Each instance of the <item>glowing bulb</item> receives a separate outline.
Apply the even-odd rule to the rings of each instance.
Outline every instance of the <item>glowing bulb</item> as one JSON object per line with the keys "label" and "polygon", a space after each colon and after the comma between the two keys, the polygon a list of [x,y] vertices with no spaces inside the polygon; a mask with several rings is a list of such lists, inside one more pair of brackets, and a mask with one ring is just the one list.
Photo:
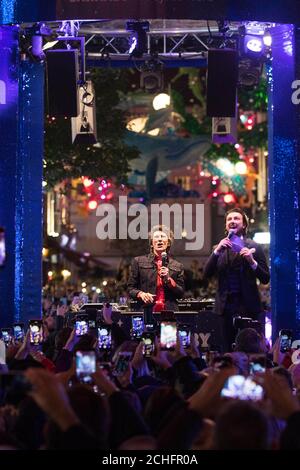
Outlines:
{"label": "glowing bulb", "polygon": [[88,208],[91,210],[95,210],[97,207],[97,201],[93,200],[92,200],[88,202]]}
{"label": "glowing bulb", "polygon": [[166,108],[170,105],[170,97],[168,94],[164,93],[160,93],[154,97],[152,105],[155,110],[158,110]]}
{"label": "glowing bulb", "polygon": [[94,182],[88,178],[84,177],[83,178],[83,184],[85,187],[86,188],[87,188],[94,184]]}
{"label": "glowing bulb", "polygon": [[233,194],[229,193],[227,194],[225,194],[223,200],[224,198],[224,202],[227,204],[233,203],[235,202],[235,198],[234,198]]}
{"label": "glowing bulb", "polygon": [[69,270],[65,269],[64,268],[61,272],[61,274],[65,280],[66,279],[69,278],[71,276],[71,272]]}
{"label": "glowing bulb", "polygon": [[247,174],[247,166],[245,162],[244,161],[240,161],[235,164],[235,169],[236,173],[242,175]]}

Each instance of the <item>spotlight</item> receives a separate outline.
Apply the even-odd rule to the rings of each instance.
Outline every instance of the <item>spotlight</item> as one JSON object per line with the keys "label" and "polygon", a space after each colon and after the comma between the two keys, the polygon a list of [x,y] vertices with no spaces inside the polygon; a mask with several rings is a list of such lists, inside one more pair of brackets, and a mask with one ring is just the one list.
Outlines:
{"label": "spotlight", "polygon": [[143,67],[140,77],[140,87],[147,93],[155,94],[163,90],[164,82],[163,71],[162,69],[163,65],[157,58],[153,57],[151,60],[147,61]]}
{"label": "spotlight", "polygon": [[149,21],[142,22],[136,21],[128,21],[126,24],[126,30],[131,32],[129,43],[129,52],[131,56],[139,58],[143,56],[143,54],[147,52],[147,33],[149,30]]}
{"label": "spotlight", "polygon": [[150,93],[153,94],[158,92],[158,91],[162,90],[163,86],[163,76],[161,71],[154,72],[148,71],[144,71],[146,72],[141,72],[140,81],[140,86],[146,93]]}
{"label": "spotlight", "polygon": [[242,58],[239,63],[239,76],[238,81],[239,85],[243,86],[247,88],[251,88],[259,84],[260,79],[262,72],[262,62],[248,58]]}
{"label": "spotlight", "polygon": [[261,54],[264,48],[264,44],[263,39],[262,37],[247,35],[246,35],[244,39],[245,48],[249,51],[255,54]]}
{"label": "spotlight", "polygon": [[272,43],[272,37],[269,31],[267,30],[266,30],[263,37],[263,41],[265,46],[267,47],[271,47]]}

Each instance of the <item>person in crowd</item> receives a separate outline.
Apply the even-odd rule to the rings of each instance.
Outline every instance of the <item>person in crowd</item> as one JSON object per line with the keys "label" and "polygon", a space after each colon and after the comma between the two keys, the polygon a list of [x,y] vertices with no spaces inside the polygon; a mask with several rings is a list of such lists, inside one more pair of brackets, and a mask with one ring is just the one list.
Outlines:
{"label": "person in crowd", "polygon": [[249,222],[245,213],[239,208],[235,208],[228,211],[225,216],[225,231],[226,237],[222,239],[214,249],[205,266],[204,274],[206,278],[217,276],[218,280],[218,289],[216,295],[215,310],[222,318],[224,342],[225,351],[230,351],[233,343],[236,332],[233,325],[234,318],[238,316],[251,318],[257,320],[261,319],[262,308],[257,283],[257,279],[263,284],[267,284],[270,279],[269,269],[267,263],[262,247],[250,239],[246,237]]}

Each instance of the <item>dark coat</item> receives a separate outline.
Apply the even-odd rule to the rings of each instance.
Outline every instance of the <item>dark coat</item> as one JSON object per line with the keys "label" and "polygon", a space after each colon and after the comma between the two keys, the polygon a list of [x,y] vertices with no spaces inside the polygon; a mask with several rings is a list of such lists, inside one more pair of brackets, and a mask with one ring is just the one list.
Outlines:
{"label": "dark coat", "polygon": [[[131,266],[131,271],[127,287],[129,295],[132,299],[137,300],[137,294],[141,291],[156,294],[157,278],[157,271],[154,254],[150,254],[145,256],[140,256],[133,259]],[[168,265],[170,277],[176,282],[176,287],[172,288],[173,287],[164,286],[166,310],[178,310],[176,299],[182,298],[184,293],[184,270],[182,264],[171,258],[169,258]]]}
{"label": "dark coat", "polygon": [[[245,239],[245,247],[250,248],[255,248],[256,251],[253,253],[253,257],[258,263],[257,267],[254,271],[247,261],[236,254],[239,265],[239,272],[241,291],[241,296],[246,310],[246,314],[253,318],[262,311],[261,302],[256,280],[258,279],[262,284],[267,284],[270,279],[270,274],[265,255],[261,246],[249,239]],[[204,269],[204,276],[208,278],[216,275],[218,279],[218,290],[216,296],[215,311],[220,315],[224,314],[224,309],[229,291],[228,280],[228,274],[231,268],[228,255],[228,249],[224,249],[219,255],[212,253],[209,258]]]}

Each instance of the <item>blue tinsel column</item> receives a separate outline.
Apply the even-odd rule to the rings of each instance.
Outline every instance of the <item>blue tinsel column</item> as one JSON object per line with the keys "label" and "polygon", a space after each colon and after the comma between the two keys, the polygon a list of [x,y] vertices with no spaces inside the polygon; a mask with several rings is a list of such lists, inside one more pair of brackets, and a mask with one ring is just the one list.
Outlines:
{"label": "blue tinsel column", "polygon": [[0,49],[1,73],[6,91],[4,104],[0,105],[0,129],[1,147],[0,170],[0,226],[5,228],[6,254],[6,260],[0,270],[0,325],[9,326],[14,321],[26,321],[30,318],[39,318],[41,313],[41,294],[42,272],[41,268],[42,250],[42,176],[44,115],[43,108],[44,70],[41,64],[28,61],[19,61],[18,45],[18,27],[2,26],[0,30]]}
{"label": "blue tinsel column", "polygon": [[300,112],[300,104],[296,105],[292,103],[292,84],[296,79],[300,79],[300,44],[297,29],[292,25],[278,25],[270,31],[273,37],[272,50],[273,60],[268,74],[269,88],[269,199],[271,243],[270,249],[271,257],[271,290],[273,327],[274,337],[281,328],[292,328],[294,332],[294,340],[300,337],[300,241],[299,236],[300,214],[299,202],[300,194],[300,130],[299,126]]}

